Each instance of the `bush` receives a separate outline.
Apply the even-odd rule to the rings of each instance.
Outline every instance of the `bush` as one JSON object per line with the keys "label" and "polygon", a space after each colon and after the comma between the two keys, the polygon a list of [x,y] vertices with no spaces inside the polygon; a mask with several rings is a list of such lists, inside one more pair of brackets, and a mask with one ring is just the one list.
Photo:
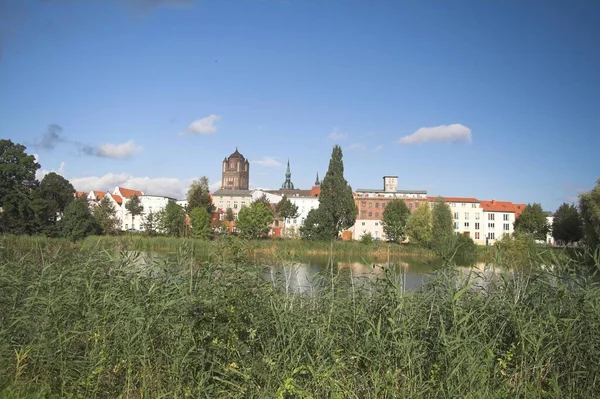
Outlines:
{"label": "bush", "polygon": [[372,244],[374,240],[372,234],[369,232],[365,232],[361,237],[360,242],[363,244],[367,245],[371,245]]}

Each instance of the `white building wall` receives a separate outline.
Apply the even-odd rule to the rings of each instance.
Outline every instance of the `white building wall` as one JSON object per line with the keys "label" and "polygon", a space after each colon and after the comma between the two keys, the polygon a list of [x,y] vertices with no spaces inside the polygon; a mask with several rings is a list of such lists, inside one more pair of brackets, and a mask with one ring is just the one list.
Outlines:
{"label": "white building wall", "polygon": [[556,245],[556,243],[554,238],[552,235],[552,229],[554,218],[553,216],[547,216],[546,219],[549,227],[546,239],[546,243],[550,245]]}
{"label": "white building wall", "polygon": [[371,220],[365,219],[363,220],[357,219],[354,225],[350,230],[352,234],[353,239],[360,240],[362,236],[368,233],[375,239],[380,239],[384,240],[385,236],[381,220]]}
{"label": "white building wall", "polygon": [[493,245],[498,240],[502,238],[503,235],[508,234],[510,235],[514,233],[515,212],[510,212],[483,211],[483,218],[482,222],[484,230],[483,244]]}
{"label": "white building wall", "polygon": [[319,208],[319,202],[318,197],[288,197],[291,203],[298,207],[299,216],[294,219],[287,219],[285,222],[285,232],[286,236],[296,236],[299,232],[299,228],[303,225],[306,218],[310,210]]}
{"label": "white building wall", "polygon": [[169,202],[175,202],[175,199],[167,197],[147,195],[139,196],[140,202],[144,209],[143,210],[142,214],[134,216],[132,224],[132,216],[125,206],[129,199],[123,199],[123,204],[121,207],[121,212],[122,230],[126,231],[130,230],[143,231],[143,224],[145,219],[150,212],[155,214],[165,209]]}
{"label": "white building wall", "polygon": [[[237,219],[239,212],[242,208],[251,204],[253,200],[252,194],[244,195],[237,195],[232,196],[228,195],[213,195],[213,203],[216,208],[226,212],[227,208],[231,208],[234,214],[235,219]],[[223,213],[222,217],[225,218],[225,213]]]}
{"label": "white building wall", "polygon": [[485,244],[485,241],[483,213],[480,203],[470,202],[447,202],[452,212],[454,233],[466,235],[470,238],[477,244]]}

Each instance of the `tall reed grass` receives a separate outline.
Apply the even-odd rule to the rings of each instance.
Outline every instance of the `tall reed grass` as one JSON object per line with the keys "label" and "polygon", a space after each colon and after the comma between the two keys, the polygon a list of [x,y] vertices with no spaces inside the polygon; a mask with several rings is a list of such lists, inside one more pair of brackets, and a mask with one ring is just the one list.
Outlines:
{"label": "tall reed grass", "polygon": [[[0,396],[15,397],[153,398],[220,397],[229,398],[252,397],[304,398],[468,397],[472,398],[555,397],[591,398],[600,396],[600,287],[594,279],[574,272],[574,262],[526,272],[506,272],[491,278],[478,275],[478,288],[450,267],[442,269],[419,292],[406,293],[394,268],[387,267],[383,278],[371,284],[357,285],[346,273],[333,269],[311,277],[312,289],[303,294],[291,293],[270,279],[264,267],[254,264],[238,242],[231,242],[209,254],[205,263],[193,255],[190,242],[179,245],[173,255],[145,265],[136,253],[103,249],[98,245],[73,246],[61,241],[41,241],[37,248],[0,239]],[[292,267],[282,257],[280,268]]]}

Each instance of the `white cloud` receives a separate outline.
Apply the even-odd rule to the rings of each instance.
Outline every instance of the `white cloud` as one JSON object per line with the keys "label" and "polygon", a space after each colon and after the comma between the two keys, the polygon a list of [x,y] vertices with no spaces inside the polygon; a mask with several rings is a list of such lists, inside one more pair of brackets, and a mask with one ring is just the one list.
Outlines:
{"label": "white cloud", "polygon": [[272,157],[264,157],[261,159],[252,161],[252,163],[254,163],[262,166],[271,167],[281,167],[284,165],[276,159]]}
{"label": "white cloud", "polygon": [[180,133],[180,135],[185,135],[192,134],[201,135],[212,134],[217,131],[216,123],[222,118],[218,115],[212,114],[204,118],[193,121],[187,128],[184,132]]}
{"label": "white cloud", "polygon": [[339,141],[347,139],[347,133],[338,132],[337,129],[334,129],[334,130],[328,137],[330,140]]}
{"label": "white cloud", "polygon": [[89,192],[90,190],[107,191],[111,192],[117,186],[140,190],[149,195],[155,195],[172,197],[178,199],[182,199],[186,197],[187,191],[193,180],[191,179],[185,179],[162,177],[155,178],[147,177],[138,177],[123,173],[118,174],[112,173],[108,173],[102,176],[94,176],[71,178],[70,181],[76,190]]}
{"label": "white cloud", "polygon": [[379,145],[375,147],[375,151],[378,151],[376,152],[383,150],[384,148],[384,146],[383,145]]}
{"label": "white cloud", "polygon": [[214,182],[209,184],[209,190],[212,192],[216,190],[220,189],[221,185],[221,180]]}
{"label": "white cloud", "polygon": [[354,150],[358,151],[362,151],[366,150],[366,146],[364,144],[360,143],[353,143],[351,144],[345,148],[345,150],[350,151]]}
{"label": "white cloud", "polygon": [[443,125],[432,127],[422,127],[412,134],[398,139],[397,142],[401,144],[419,144],[429,142],[440,142],[463,143],[471,143],[472,139],[472,134],[471,129],[464,125],[460,124],[452,124],[448,125]]}
{"label": "white cloud", "polygon": [[121,144],[106,143],[96,147],[90,146],[85,146],[81,149],[85,154],[90,155],[107,158],[118,159],[128,158],[142,151],[144,147],[135,145],[134,140],[130,140],[126,142]]}

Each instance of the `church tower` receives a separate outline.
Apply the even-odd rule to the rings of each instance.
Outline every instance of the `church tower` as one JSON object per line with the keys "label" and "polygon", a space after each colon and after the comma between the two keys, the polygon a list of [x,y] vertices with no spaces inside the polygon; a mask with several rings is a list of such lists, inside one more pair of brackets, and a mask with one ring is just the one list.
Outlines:
{"label": "church tower", "polygon": [[223,160],[222,171],[221,190],[249,190],[249,161],[245,159],[243,155],[239,153],[237,146],[235,152]]}
{"label": "church tower", "polygon": [[295,190],[294,185],[291,181],[291,174],[289,160],[288,158],[286,173],[285,174],[286,179],[284,183],[283,184],[282,183],[281,190]]}

